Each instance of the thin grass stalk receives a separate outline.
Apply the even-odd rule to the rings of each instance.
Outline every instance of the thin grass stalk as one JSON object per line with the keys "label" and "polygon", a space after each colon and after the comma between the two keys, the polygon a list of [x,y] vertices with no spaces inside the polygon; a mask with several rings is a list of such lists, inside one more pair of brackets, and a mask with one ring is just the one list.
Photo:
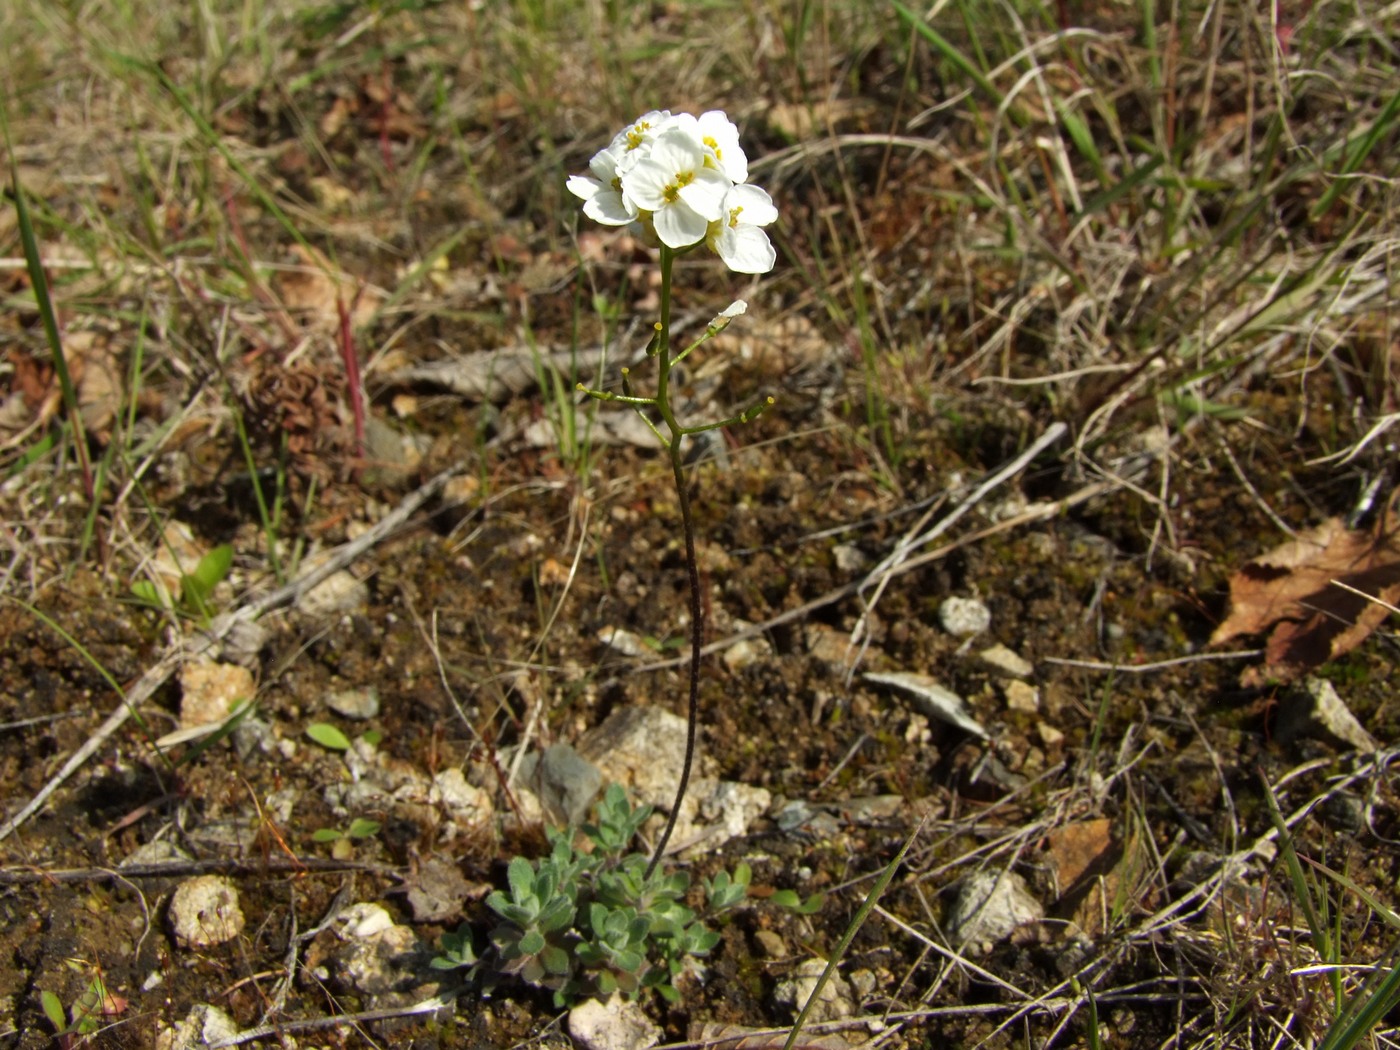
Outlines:
{"label": "thin grass stalk", "polygon": [[59,383],[66,414],[72,428],[75,450],[80,467],[86,500],[90,504],[94,501],[95,487],[81,414],[78,408],[76,391],[65,355],[49,290],[47,276],[40,257],[31,217],[28,208],[11,139],[6,108],[0,104],[0,121],[11,169],[13,195],[27,270]]}
{"label": "thin grass stalk", "polygon": [[842,935],[826,966],[799,1014],[783,1046],[783,1050],[792,1050],[799,1034],[816,1003],[820,1000],[821,993],[847,952],[857,933],[874,910],[896,872],[924,827],[925,820],[921,819],[919,824],[909,836],[899,851],[881,873],[864,901]]}

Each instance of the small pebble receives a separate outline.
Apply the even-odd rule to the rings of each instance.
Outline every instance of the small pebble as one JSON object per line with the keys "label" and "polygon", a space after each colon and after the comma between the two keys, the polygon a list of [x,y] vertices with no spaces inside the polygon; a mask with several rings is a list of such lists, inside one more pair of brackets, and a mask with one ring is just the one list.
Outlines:
{"label": "small pebble", "polygon": [[943,601],[939,607],[938,613],[940,622],[945,630],[957,637],[968,637],[985,631],[991,624],[991,612],[981,600],[965,598],[952,597]]}
{"label": "small pebble", "polygon": [[627,1001],[616,995],[605,1001],[594,999],[585,1000],[570,1011],[567,1022],[569,1034],[578,1045],[589,1050],[648,1050],[660,1043],[663,1033],[644,1013],[639,1003]]}
{"label": "small pebble", "polygon": [[380,713],[380,698],[377,690],[372,687],[343,690],[326,696],[326,704],[332,710],[349,719],[356,720],[367,720],[375,718]]}
{"label": "small pebble", "polygon": [[255,688],[252,672],[240,665],[205,661],[186,663],[180,670],[181,693],[180,724],[183,729],[222,722],[238,702],[253,696]]}
{"label": "small pebble", "polygon": [[1014,680],[1007,683],[1004,688],[1004,693],[1008,708],[1013,711],[1036,713],[1039,709],[1040,698],[1038,689],[1022,681]]}
{"label": "small pebble", "polygon": [[754,935],[755,940],[765,956],[771,959],[781,959],[786,957],[788,953],[788,948],[783,938],[777,932],[767,929],[760,929]]}
{"label": "small pebble", "polygon": [[214,946],[235,938],[244,929],[245,919],[240,907],[236,888],[231,881],[221,876],[205,875],[186,880],[174,891],[169,908],[171,926],[178,942],[187,947],[198,948]]}
{"label": "small pebble", "polygon": [[1036,731],[1044,748],[1053,749],[1063,745],[1065,738],[1064,733],[1048,723],[1040,722],[1037,727]]}
{"label": "small pebble", "polygon": [[969,875],[964,881],[958,896],[947,916],[946,927],[950,940],[974,954],[985,954],[997,942],[1011,934],[1018,926],[1044,918],[1044,907],[1030,892],[1021,876],[1014,872],[985,869]]}
{"label": "small pebble", "polygon": [[832,551],[833,557],[837,567],[840,571],[847,573],[854,573],[867,567],[870,562],[869,557],[857,546],[853,544],[841,544],[834,547]]}
{"label": "small pebble", "polygon": [[1034,673],[1034,665],[1004,645],[998,644],[981,651],[978,655],[980,660],[993,671],[1011,678],[1027,679]]}

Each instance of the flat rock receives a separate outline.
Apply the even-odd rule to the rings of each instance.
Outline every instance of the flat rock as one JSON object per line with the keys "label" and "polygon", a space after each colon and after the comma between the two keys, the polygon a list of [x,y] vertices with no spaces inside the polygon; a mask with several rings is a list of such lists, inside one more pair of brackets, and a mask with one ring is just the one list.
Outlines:
{"label": "flat rock", "polygon": [[179,677],[181,686],[180,725],[183,730],[223,722],[238,702],[253,696],[256,688],[251,670],[241,665],[211,661],[193,661],[181,667]]}
{"label": "flat rock", "polygon": [[348,689],[330,693],[326,696],[325,703],[333,711],[351,720],[368,720],[376,717],[381,709],[379,693],[372,687]]}
{"label": "flat rock", "polygon": [[578,754],[598,767],[605,782],[615,782],[626,788],[633,805],[648,804],[667,811],[673,803],[685,752],[686,720],[660,707],[646,706],[629,706],[617,709],[600,725],[586,734],[579,743]]}
{"label": "flat rock", "polygon": [[863,677],[868,681],[893,687],[913,699],[915,707],[924,715],[955,726],[980,739],[989,739],[989,734],[972,715],[962,697],[943,686],[931,677],[922,674],[901,672],[867,672]]}
{"label": "flat rock", "polygon": [[987,869],[970,874],[963,882],[958,895],[948,913],[946,927],[950,941],[973,954],[986,954],[993,945],[1009,935],[1019,926],[1042,919],[1045,914],[1043,906],[1030,892],[1021,876],[1014,872]]}
{"label": "flat rock", "polygon": [[431,790],[428,797],[430,802],[437,802],[444,808],[450,821],[464,834],[483,830],[491,821],[494,809],[490,793],[469,783],[459,768],[449,768],[439,772],[433,777]]}
{"label": "flat rock", "polygon": [[1275,734],[1279,742],[1288,743],[1305,736],[1325,740],[1337,746],[1346,747],[1369,753],[1377,750],[1379,745],[1349,710],[1330,681],[1310,676],[1297,688],[1289,690],[1281,701]]}
{"label": "flat rock", "polygon": [[420,949],[416,935],[410,927],[391,923],[387,927],[347,942],[330,960],[330,972],[336,983],[343,988],[351,988],[365,995],[379,996],[413,987],[421,980],[416,971]]}
{"label": "flat rock", "polygon": [[[618,709],[579,743],[579,754],[596,765],[605,783],[616,782],[625,788],[633,805],[651,805],[659,811],[648,826],[657,834],[664,822],[660,814],[669,812],[674,802],[685,750],[686,720],[661,708],[636,706]],[[697,774],[692,779],[673,833],[672,851],[694,856],[718,848],[730,839],[743,834],[772,804],[768,790]],[[696,769],[702,763],[697,752]]]}
{"label": "flat rock", "polygon": [[578,826],[587,818],[589,808],[604,784],[604,774],[598,767],[583,757],[570,744],[554,744],[539,754],[529,754],[522,763],[520,772],[523,782],[535,793],[550,815],[552,822],[569,826]]}
{"label": "flat rock", "polygon": [[185,947],[198,948],[215,946],[233,939],[243,930],[245,923],[236,888],[230,880],[221,876],[205,875],[185,880],[176,888],[169,906],[169,916],[172,929],[178,942]]}
{"label": "flat rock", "polygon": [[1010,678],[1023,679],[1031,677],[1034,672],[1034,666],[1026,659],[1004,645],[996,644],[978,653],[979,660],[992,671]]}
{"label": "flat rock", "polygon": [[[342,569],[333,573],[308,591],[301,599],[297,606],[297,611],[313,619],[329,618],[355,612],[367,606],[369,599],[369,590],[366,584],[347,570]],[[311,564],[308,568],[315,566],[315,559],[309,559]]]}
{"label": "flat rock", "polygon": [[603,645],[623,655],[634,657],[655,656],[654,650],[648,647],[640,635],[622,628],[605,627],[598,630],[596,636]]}
{"label": "flat rock", "polygon": [[662,1030],[649,1019],[638,1003],[614,996],[605,1001],[590,999],[575,1006],[569,1013],[567,1022],[569,1034],[576,1044],[588,1050],[648,1050],[659,1043],[663,1035]]}

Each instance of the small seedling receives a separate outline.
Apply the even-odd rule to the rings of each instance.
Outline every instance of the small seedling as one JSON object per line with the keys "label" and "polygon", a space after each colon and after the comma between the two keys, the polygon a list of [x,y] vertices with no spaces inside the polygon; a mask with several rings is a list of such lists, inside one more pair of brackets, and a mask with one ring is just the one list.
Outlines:
{"label": "small seedling", "polygon": [[369,838],[377,834],[381,826],[377,821],[357,817],[346,829],[326,828],[317,829],[312,836],[313,841],[320,843],[332,843],[332,857],[337,860],[348,860],[353,854],[355,840]]}
{"label": "small seedling", "polygon": [[178,597],[170,595],[162,584],[148,580],[138,580],[131,585],[132,594],[142,603],[158,611],[173,610],[183,616],[205,623],[210,621],[214,616],[213,594],[218,585],[226,579],[232,567],[233,547],[224,543],[213,548],[200,559],[193,571],[180,576]]}

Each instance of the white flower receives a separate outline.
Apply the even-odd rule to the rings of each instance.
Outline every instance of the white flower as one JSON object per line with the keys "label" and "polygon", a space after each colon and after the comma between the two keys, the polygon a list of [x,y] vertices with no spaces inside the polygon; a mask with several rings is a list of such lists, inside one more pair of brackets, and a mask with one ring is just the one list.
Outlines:
{"label": "white flower", "polygon": [[620,154],[610,147],[595,154],[590,163],[592,177],[575,175],[569,177],[566,186],[569,191],[584,201],[583,210],[588,217],[602,224],[617,226],[623,225],[638,219],[638,209],[624,196],[619,169]]}
{"label": "white flower", "polygon": [[745,184],[732,186],[723,197],[721,218],[709,224],[706,234],[706,241],[732,271],[743,273],[757,274],[770,272],[776,261],[776,253],[767,235],[761,227],[769,225],[778,218],[778,213],[768,194],[758,187]]}
{"label": "white flower", "polygon": [[619,157],[619,168],[624,173],[649,154],[651,146],[662,132],[675,124],[678,118],[672,115],[669,110],[653,110],[643,115],[619,132],[613,139],[609,147]]}
{"label": "white flower", "polygon": [[706,152],[699,140],[682,127],[672,127],[664,131],[652,142],[648,155],[622,174],[622,191],[640,210],[652,212],[652,222],[658,238],[666,246],[675,249],[691,246],[706,237],[709,225],[725,214],[723,203],[732,183],[721,171],[705,166]]}
{"label": "white flower", "polygon": [[713,110],[701,114],[697,121],[699,135],[708,155],[712,157],[719,169],[735,184],[746,182],[748,177],[747,158],[739,142],[738,130],[723,111]]}

